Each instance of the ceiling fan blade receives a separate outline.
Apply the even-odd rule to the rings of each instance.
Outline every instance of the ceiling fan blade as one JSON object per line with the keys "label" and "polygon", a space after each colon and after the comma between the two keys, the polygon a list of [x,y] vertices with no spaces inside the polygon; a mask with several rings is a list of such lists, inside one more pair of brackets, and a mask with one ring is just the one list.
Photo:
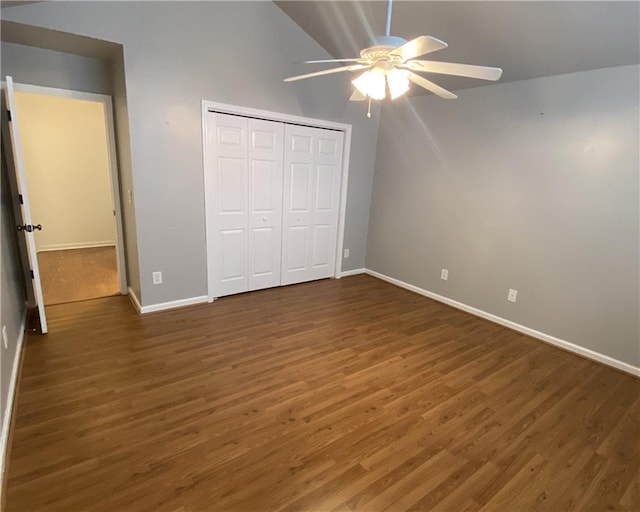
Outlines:
{"label": "ceiling fan blade", "polygon": [[388,53],[391,56],[396,56],[401,58],[403,62],[428,53],[447,48],[447,43],[431,36],[420,36],[395,49]]}
{"label": "ceiling fan blade", "polygon": [[312,60],[304,61],[301,63],[322,63],[343,62],[358,62],[364,60],[361,58],[346,58],[342,59],[328,59]]}
{"label": "ceiling fan blade", "polygon": [[362,101],[366,100],[367,97],[363,94],[357,89],[356,88],[351,96],[350,95],[349,101]]}
{"label": "ceiling fan blade", "polygon": [[355,71],[371,67],[366,64],[354,64],[356,65],[345,66],[306,74],[286,78],[282,81],[286,82],[290,82],[304,79],[319,76],[341,72],[350,71]]}
{"label": "ceiling fan blade", "polygon": [[502,68],[462,64],[455,63],[432,61],[413,60],[403,64],[409,69],[413,71],[460,76],[494,81],[498,80],[502,74]]}
{"label": "ceiling fan blade", "polygon": [[449,91],[426,79],[414,73],[410,72],[409,75],[409,79],[414,83],[426,89],[440,97],[446,99],[454,99],[458,97]]}

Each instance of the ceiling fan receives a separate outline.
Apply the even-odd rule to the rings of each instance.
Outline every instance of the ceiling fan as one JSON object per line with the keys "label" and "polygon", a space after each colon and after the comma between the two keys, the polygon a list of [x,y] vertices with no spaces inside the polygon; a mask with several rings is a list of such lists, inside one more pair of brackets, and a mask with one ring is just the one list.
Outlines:
{"label": "ceiling fan", "polygon": [[309,64],[339,62],[354,62],[355,64],[284,78],[285,83],[309,78],[341,72],[366,70],[352,81],[356,89],[350,97],[350,101],[361,101],[369,99],[369,118],[371,100],[381,100],[387,97],[387,89],[392,100],[401,96],[409,90],[411,82],[445,99],[456,99],[456,95],[433,82],[416,73],[428,73],[460,76],[495,81],[502,76],[502,68],[415,59],[420,56],[447,48],[448,44],[432,36],[420,36],[408,42],[403,38],[390,35],[392,8],[392,0],[389,0],[388,5],[385,35],[374,38],[374,45],[362,50],[359,58],[312,60],[303,62]]}

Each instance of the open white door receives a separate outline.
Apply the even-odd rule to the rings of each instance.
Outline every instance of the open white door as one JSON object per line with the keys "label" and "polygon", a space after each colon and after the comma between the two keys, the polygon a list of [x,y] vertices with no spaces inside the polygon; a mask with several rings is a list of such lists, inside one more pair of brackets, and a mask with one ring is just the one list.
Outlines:
{"label": "open white door", "polygon": [[44,335],[47,331],[47,327],[43,297],[35,242],[34,229],[41,229],[39,225],[34,226],[32,222],[26,178],[21,148],[18,125],[18,117],[16,109],[12,76],[7,76],[5,89],[6,101],[9,112],[9,127],[17,186],[20,197],[20,207],[23,225],[17,227],[25,236],[29,262],[32,279],[33,292],[38,310],[41,331]]}

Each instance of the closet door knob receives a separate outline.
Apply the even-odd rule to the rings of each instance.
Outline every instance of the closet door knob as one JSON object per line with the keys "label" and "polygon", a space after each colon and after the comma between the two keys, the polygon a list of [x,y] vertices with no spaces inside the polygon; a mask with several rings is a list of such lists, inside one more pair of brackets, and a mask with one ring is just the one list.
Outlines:
{"label": "closet door knob", "polygon": [[266,222],[267,218],[263,216],[262,219],[263,222]]}

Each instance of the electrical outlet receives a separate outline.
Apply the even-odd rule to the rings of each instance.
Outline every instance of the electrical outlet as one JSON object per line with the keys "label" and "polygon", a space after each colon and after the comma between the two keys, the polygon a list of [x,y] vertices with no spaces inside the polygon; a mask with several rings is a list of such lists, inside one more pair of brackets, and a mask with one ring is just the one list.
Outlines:
{"label": "electrical outlet", "polygon": [[162,284],[163,280],[161,271],[157,271],[152,273],[153,283],[155,285]]}
{"label": "electrical outlet", "polygon": [[2,328],[2,336],[3,344],[5,349],[8,349],[8,340],[7,329],[6,325],[3,325]]}
{"label": "electrical outlet", "polygon": [[345,259],[350,257],[350,250],[348,249],[344,249],[344,257]]}
{"label": "electrical outlet", "polygon": [[441,268],[441,279],[444,280],[448,280],[448,269]]}
{"label": "electrical outlet", "polygon": [[517,290],[513,289],[509,289],[507,300],[515,303],[517,299]]}

